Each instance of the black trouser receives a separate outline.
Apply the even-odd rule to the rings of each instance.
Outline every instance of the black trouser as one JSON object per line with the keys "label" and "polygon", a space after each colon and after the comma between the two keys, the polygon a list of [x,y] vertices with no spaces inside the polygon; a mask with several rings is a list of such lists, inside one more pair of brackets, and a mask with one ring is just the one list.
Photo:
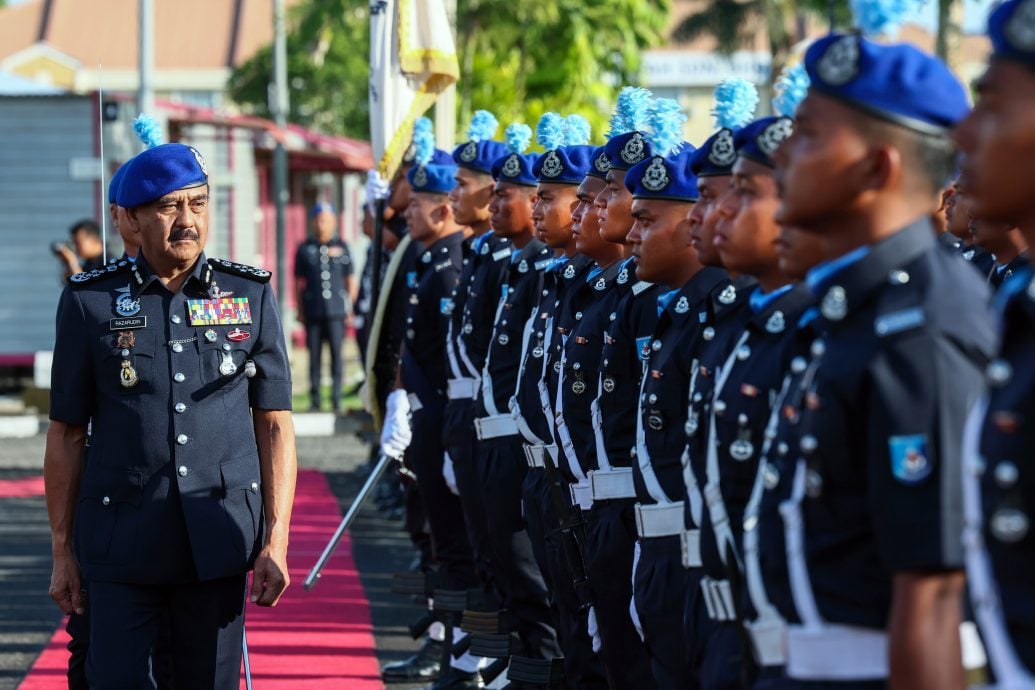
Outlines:
{"label": "black trouser", "polygon": [[407,455],[407,461],[412,463],[431,535],[433,558],[441,576],[441,584],[445,589],[464,590],[477,587],[479,582],[475,573],[472,549],[468,541],[467,530],[459,498],[450,491],[442,475],[444,450],[441,440],[444,406],[442,402],[422,400],[423,407],[411,414],[413,441]]}
{"label": "black trouser", "polygon": [[766,670],[752,686],[752,690],[886,690],[887,684],[884,680],[872,681],[806,681],[791,679],[784,677],[779,669]]}
{"label": "black trouser", "polygon": [[473,549],[476,570],[481,582],[485,600],[484,604],[489,610],[498,609],[503,605],[493,576],[494,560],[488,527],[484,497],[479,478],[479,471],[475,457],[474,412],[474,400],[450,400],[446,405],[443,440],[453,462],[454,472],[467,528],[468,539]]}
{"label": "black trouser", "polygon": [[[523,483],[523,504],[530,539],[540,569],[544,574],[561,648],[564,655],[565,677],[570,688],[607,688],[607,683],[600,660],[592,649],[592,640],[588,633],[587,616],[589,610],[580,610],[580,603],[573,585],[573,577],[562,539],[570,538],[559,533],[560,517],[549,483],[549,477],[544,469],[530,469]],[[568,493],[567,483],[559,488]]]}
{"label": "black trouser", "polygon": [[586,564],[594,590],[594,605],[601,643],[600,657],[613,690],[651,690],[655,687],[646,649],[631,620],[629,605],[632,595],[632,565],[637,534],[633,509],[635,498],[597,502],[587,514],[587,542],[585,550]]}
{"label": "black trouser", "polygon": [[640,539],[640,555],[634,574],[633,586],[635,601],[654,678],[660,690],[696,690],[700,687],[687,658],[684,625],[685,590],[692,585],[688,572],[682,565],[682,551],[679,536]]}
{"label": "black trouser", "polygon": [[[70,639],[67,645],[69,656],[67,677],[69,690],[90,690],[86,673],[87,659],[89,647],[89,602],[83,615],[72,613],[69,617],[66,629]],[[171,663],[169,657],[169,627],[163,624],[159,629],[159,633],[152,654],[150,676],[144,690],[171,690]]]}
{"label": "black trouser", "polygon": [[145,585],[92,581],[89,586],[90,636],[87,658],[87,676],[92,690],[139,690],[150,686],[150,658],[165,625],[169,631],[168,664],[171,687],[195,690],[239,690],[241,670],[246,574],[211,581],[174,585]]}
{"label": "black trouser", "polygon": [[306,319],[306,338],[309,355],[310,392],[312,404],[318,407],[320,403],[320,389],[323,343],[327,342],[329,346],[332,382],[332,391],[331,402],[336,410],[340,404],[343,374],[342,349],[345,332],[345,323],[343,317],[332,318]]}
{"label": "black trouser", "polygon": [[743,654],[740,636],[735,622],[718,622],[710,619],[700,582],[704,574],[699,567],[688,571],[688,585],[685,598],[685,638],[687,642],[687,655],[690,660],[693,672],[699,677],[701,690],[742,690],[744,686]]}
{"label": "black trouser", "polygon": [[510,436],[478,442],[476,455],[493,553],[496,557],[494,575],[504,598],[504,606],[515,619],[519,636],[524,647],[522,655],[540,659],[551,659],[561,656],[542,573],[537,564],[522,513],[521,496],[522,482],[527,469],[520,437]]}

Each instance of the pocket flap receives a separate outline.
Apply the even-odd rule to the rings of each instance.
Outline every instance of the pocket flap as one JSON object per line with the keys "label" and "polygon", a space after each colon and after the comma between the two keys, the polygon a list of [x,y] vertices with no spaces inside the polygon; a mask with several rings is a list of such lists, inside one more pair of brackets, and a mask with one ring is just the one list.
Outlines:
{"label": "pocket flap", "polygon": [[80,498],[85,498],[102,500],[106,498],[113,502],[129,502],[139,506],[141,499],[143,487],[143,474],[138,471],[121,470],[101,467],[95,467],[86,469],[80,488]]}
{"label": "pocket flap", "polygon": [[245,489],[257,491],[260,485],[260,471],[257,457],[253,454],[232,459],[221,464],[220,469],[223,485],[225,490],[240,489]]}

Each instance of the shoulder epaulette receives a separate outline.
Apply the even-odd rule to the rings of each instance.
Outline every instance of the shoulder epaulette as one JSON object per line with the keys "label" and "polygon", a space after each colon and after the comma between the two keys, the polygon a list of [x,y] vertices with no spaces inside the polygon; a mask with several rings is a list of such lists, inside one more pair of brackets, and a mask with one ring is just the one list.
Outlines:
{"label": "shoulder epaulette", "polygon": [[271,272],[264,269],[219,259],[209,259],[208,262],[212,267],[215,270],[234,275],[261,283],[268,283],[271,277]]}
{"label": "shoulder epaulette", "polygon": [[132,269],[132,262],[124,259],[110,262],[103,267],[89,271],[74,274],[69,277],[70,284],[75,288],[96,282],[106,277],[127,272]]}

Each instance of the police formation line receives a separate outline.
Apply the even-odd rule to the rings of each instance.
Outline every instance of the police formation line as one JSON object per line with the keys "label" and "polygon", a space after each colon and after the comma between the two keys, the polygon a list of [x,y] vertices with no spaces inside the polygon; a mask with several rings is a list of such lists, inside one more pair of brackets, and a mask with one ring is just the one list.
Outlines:
{"label": "police formation line", "polygon": [[[1035,688],[1028,426],[1035,280],[1027,261],[1035,139],[1029,104],[1035,97],[1035,0],[1012,0],[996,8],[988,25],[994,51],[972,110],[962,85],[942,63],[909,44],[878,43],[857,32],[820,37],[778,82],[774,116],[755,118],[756,92],[734,79],[716,90],[716,132],[698,145],[683,141],[679,104],[636,88],[622,89],[604,146],[594,146],[584,118],[546,113],[535,128],[542,155],[526,154],[533,131],[513,123],[498,143],[496,118],[481,110],[453,154],[436,149],[428,121],[417,122],[411,155],[390,188],[372,181],[370,196],[386,196],[389,260],[367,345],[382,452],[401,459],[415,479],[407,522],[416,541],[425,524],[431,540],[422,573],[398,582],[428,601],[425,644],[415,657],[383,669],[386,681],[427,681],[434,688],[476,688],[505,677],[513,688],[954,689],[979,681],[1004,690]],[[46,470],[55,559],[51,594],[67,613],[89,688],[229,688],[238,686],[246,571],[256,569],[247,599],[272,606],[287,585],[285,551],[294,473],[289,377],[278,314],[265,271],[205,257],[208,176],[199,152],[171,143],[149,149],[127,164],[114,199],[141,240],[140,256],[76,277],[59,306]]]}

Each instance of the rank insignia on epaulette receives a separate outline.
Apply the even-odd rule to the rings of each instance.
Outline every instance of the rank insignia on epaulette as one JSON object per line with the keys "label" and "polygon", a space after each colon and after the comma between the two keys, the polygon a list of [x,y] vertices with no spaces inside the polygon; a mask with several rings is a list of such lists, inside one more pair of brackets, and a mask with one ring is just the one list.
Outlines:
{"label": "rank insignia on epaulette", "polygon": [[689,302],[686,296],[681,296],[677,302],[674,308],[675,313],[682,315],[687,313],[690,308]]}
{"label": "rank insignia on epaulette", "polygon": [[765,325],[765,329],[768,333],[775,334],[782,333],[785,329],[785,318],[783,312],[779,310],[775,310],[770,316]]}
{"label": "rank insignia on epaulette", "polygon": [[216,269],[255,281],[264,283],[268,282],[271,277],[271,272],[265,269],[250,266],[219,259],[209,259],[209,265]]}
{"label": "rank insignia on epaulette", "polygon": [[617,284],[624,285],[628,281],[629,277],[629,272],[627,268],[623,268],[619,273],[616,279]]}
{"label": "rank insignia on epaulette", "polygon": [[517,268],[518,272],[523,274],[528,272],[529,268],[528,262],[526,260],[522,259],[519,263]]}
{"label": "rank insignia on epaulette", "polygon": [[718,295],[717,299],[721,304],[728,305],[733,304],[737,297],[737,293],[736,288],[732,285],[727,285],[722,292]]}
{"label": "rank insignia on epaulette", "polygon": [[603,278],[599,278],[596,282],[594,286],[595,290],[599,291],[603,290],[606,286],[606,282]]}
{"label": "rank insignia on epaulette", "polygon": [[563,273],[563,277],[570,280],[575,277],[576,271],[574,265],[570,264],[565,268]]}

